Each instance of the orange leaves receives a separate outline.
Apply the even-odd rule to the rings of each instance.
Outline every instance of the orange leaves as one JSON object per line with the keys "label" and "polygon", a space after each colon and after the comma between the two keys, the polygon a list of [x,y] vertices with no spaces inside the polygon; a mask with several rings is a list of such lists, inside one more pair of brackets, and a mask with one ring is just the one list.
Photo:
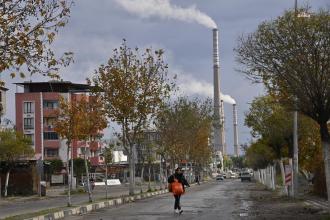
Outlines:
{"label": "orange leaves", "polygon": [[107,121],[105,113],[102,102],[101,103],[100,97],[96,96],[90,96],[88,97],[83,97],[79,102],[80,115],[82,119],[79,124],[80,124],[79,129],[79,135],[80,139],[88,140],[91,137],[96,137],[100,131],[107,127]]}
{"label": "orange leaves", "polygon": [[[155,114],[159,109],[163,101],[167,99],[171,90],[174,86],[167,77],[167,68],[162,56],[163,53],[155,52],[150,48],[141,53],[138,48],[132,49],[128,47],[124,39],[122,45],[118,48],[113,50],[113,54],[105,65],[101,65],[95,72],[93,77],[90,81],[99,88],[103,92],[97,91],[106,107],[105,111],[108,117],[112,120],[118,122],[125,127],[126,135],[132,144],[137,133],[147,125]],[[127,135],[129,133],[133,134]]]}
{"label": "orange leaves", "polygon": [[212,120],[211,109],[211,105],[208,100],[203,102],[199,100],[190,101],[185,98],[179,98],[177,101],[166,107],[163,110],[158,116],[155,123],[160,135],[162,144],[164,145],[164,152],[171,158],[177,161],[184,159],[188,156],[190,160],[202,164],[209,161],[211,154],[211,150],[208,141],[211,134],[211,124]]}
{"label": "orange leaves", "polygon": [[67,139],[70,144],[73,139],[83,140],[87,140],[91,138],[95,139],[99,134],[99,132],[107,126],[107,122],[102,103],[100,101],[98,97],[84,96],[68,101],[63,98],[60,99],[59,108],[57,114],[58,118],[55,124],[55,131],[63,138]]}
{"label": "orange leaves", "polygon": [[[72,60],[72,53],[66,53],[61,57],[56,57],[52,47],[50,46],[54,41],[59,29],[66,25],[70,12],[70,8],[72,4],[72,0],[51,1],[39,0],[12,0],[0,5],[0,40],[2,47],[0,55],[0,72],[8,70],[15,73],[10,75],[15,78],[18,73],[22,72],[22,69],[32,75],[36,73],[53,76],[58,75],[58,71],[60,67],[68,65]],[[25,72],[19,76],[25,76]]]}
{"label": "orange leaves", "polygon": [[78,126],[79,122],[81,119],[79,114],[79,110],[74,102],[70,102],[62,97],[61,97],[59,101],[59,107],[57,111],[57,120],[55,123],[55,131],[63,138],[67,139],[69,143],[74,139],[76,139],[78,135]]}

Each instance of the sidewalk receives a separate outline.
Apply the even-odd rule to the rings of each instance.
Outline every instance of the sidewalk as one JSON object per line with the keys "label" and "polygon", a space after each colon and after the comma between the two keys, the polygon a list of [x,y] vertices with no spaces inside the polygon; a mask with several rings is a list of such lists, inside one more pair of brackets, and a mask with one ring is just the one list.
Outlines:
{"label": "sidewalk", "polygon": [[[47,192],[47,196],[43,197],[38,197],[37,195],[25,197],[11,197],[4,199],[5,198],[0,199],[0,219],[6,218],[6,217],[42,211],[42,210],[58,208],[67,206],[67,195],[63,193],[65,192],[65,188],[55,187],[51,187]],[[118,186],[108,186],[108,198],[113,198],[125,196],[129,194],[127,184],[123,184]],[[71,200],[73,205],[77,206],[89,201],[88,200],[88,193],[78,193],[77,194],[73,194]],[[105,199],[105,186],[96,186],[93,192],[93,197],[94,201],[99,201]],[[136,194],[140,193],[142,188],[143,192],[145,192],[148,190],[148,184],[144,183],[142,187],[140,186],[136,186],[135,191]],[[161,185],[153,183],[151,187],[158,190]]]}

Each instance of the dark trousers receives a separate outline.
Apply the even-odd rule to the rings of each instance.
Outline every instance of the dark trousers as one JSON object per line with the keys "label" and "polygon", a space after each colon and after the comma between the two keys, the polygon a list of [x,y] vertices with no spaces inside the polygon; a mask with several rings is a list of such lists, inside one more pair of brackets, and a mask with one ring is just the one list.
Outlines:
{"label": "dark trousers", "polygon": [[181,195],[174,195],[175,198],[174,209],[178,209],[181,210],[180,201],[180,199]]}

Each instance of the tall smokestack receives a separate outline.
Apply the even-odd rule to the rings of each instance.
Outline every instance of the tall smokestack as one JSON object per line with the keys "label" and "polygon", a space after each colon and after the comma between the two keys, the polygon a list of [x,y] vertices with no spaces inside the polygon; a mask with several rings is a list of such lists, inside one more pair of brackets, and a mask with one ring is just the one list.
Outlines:
{"label": "tall smokestack", "polygon": [[239,156],[238,147],[238,134],[237,119],[237,113],[236,104],[233,104],[233,121],[234,137],[234,150],[235,156]]}
{"label": "tall smokestack", "polygon": [[220,104],[220,86],[219,65],[219,59],[218,38],[218,29],[214,28],[216,29],[213,29],[213,57],[214,85],[214,150],[223,152],[221,141],[221,116],[220,109],[221,111]]}
{"label": "tall smokestack", "polygon": [[225,122],[224,105],[224,100],[221,100],[220,109],[220,119],[221,127],[220,131],[221,141],[221,147],[223,155],[226,155],[227,153],[226,145],[225,134]]}

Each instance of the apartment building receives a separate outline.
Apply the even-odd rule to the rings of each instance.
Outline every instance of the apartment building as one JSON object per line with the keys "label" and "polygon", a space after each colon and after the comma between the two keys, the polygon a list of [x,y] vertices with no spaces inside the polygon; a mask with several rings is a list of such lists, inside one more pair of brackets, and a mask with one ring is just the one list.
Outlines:
{"label": "apartment building", "polygon": [[[25,136],[31,137],[33,147],[37,158],[42,158],[43,160],[52,159],[61,159],[64,163],[68,161],[66,140],[60,138],[54,129],[54,122],[56,119],[56,110],[59,105],[59,100],[61,96],[70,101],[79,100],[81,96],[85,95],[90,89],[89,85],[85,84],[78,84],[67,81],[50,81],[46,82],[33,82],[15,83],[17,87],[15,95],[16,121],[16,126],[17,130],[23,132]],[[87,143],[83,141],[74,140],[72,144],[73,151],[71,155],[75,158],[84,156],[85,150],[89,160],[91,161],[92,165],[96,166],[103,163],[103,157],[99,156],[101,146],[101,142],[95,142]]]}

